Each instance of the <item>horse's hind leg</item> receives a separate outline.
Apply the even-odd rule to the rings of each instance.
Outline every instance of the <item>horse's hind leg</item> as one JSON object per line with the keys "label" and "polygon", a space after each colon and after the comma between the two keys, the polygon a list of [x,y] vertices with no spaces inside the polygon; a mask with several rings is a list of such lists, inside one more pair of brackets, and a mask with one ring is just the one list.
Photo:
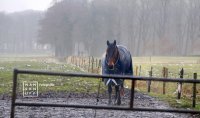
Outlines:
{"label": "horse's hind leg", "polygon": [[120,88],[120,95],[123,96],[124,96],[124,80],[123,80],[121,85]]}
{"label": "horse's hind leg", "polygon": [[115,99],[115,104],[120,105],[121,103],[121,98],[119,89],[119,85],[118,85],[116,86],[115,87],[115,92],[116,90]]}
{"label": "horse's hind leg", "polygon": [[108,85],[108,94],[109,100],[108,101],[108,105],[111,105],[112,101],[111,97],[112,93],[112,86],[110,85]]}

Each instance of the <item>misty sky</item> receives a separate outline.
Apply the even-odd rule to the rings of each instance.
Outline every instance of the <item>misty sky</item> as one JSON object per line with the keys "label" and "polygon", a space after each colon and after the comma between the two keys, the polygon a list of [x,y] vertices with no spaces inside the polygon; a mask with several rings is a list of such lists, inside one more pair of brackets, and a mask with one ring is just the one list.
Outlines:
{"label": "misty sky", "polygon": [[43,11],[47,9],[50,5],[52,1],[53,0],[0,0],[0,12],[5,12],[9,13],[22,11],[30,9],[35,10],[41,10]]}

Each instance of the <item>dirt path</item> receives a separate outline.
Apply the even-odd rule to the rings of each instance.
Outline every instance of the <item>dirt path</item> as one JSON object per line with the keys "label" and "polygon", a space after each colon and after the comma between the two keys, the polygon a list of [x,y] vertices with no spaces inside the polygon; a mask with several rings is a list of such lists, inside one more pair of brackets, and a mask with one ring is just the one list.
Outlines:
{"label": "dirt path", "polygon": [[[94,118],[95,114],[95,110],[87,109],[64,108],[38,107],[25,107],[19,106],[21,107],[16,107],[16,118]],[[200,116],[188,114],[170,113],[148,112],[140,112],[122,111],[118,111],[110,110],[112,111],[104,110],[96,110],[96,118],[197,118]],[[87,104],[95,105],[96,103],[95,95],[90,96],[86,95],[70,94],[63,95],[61,94],[57,96],[52,97],[54,98],[43,98],[21,99],[16,101],[29,102],[46,102],[51,103],[70,104]],[[155,98],[151,97],[147,95],[136,92],[135,95],[135,99],[134,106],[137,107],[160,108],[170,108],[168,104]],[[0,100],[0,118],[9,118],[10,112],[10,100]],[[107,105],[107,100],[105,96],[103,95],[100,96],[100,101],[97,103],[100,105]],[[128,106],[129,102],[129,96],[126,95],[122,100],[122,106]],[[48,96],[45,94],[41,96],[43,97],[51,97],[56,93],[49,93]]]}

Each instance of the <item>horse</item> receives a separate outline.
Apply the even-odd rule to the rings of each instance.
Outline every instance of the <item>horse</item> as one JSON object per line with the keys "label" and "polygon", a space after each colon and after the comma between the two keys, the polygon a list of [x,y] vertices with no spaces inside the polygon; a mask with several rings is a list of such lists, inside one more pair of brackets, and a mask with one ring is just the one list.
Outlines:
{"label": "horse", "polygon": [[[133,70],[131,53],[123,46],[121,45],[116,45],[116,41],[115,39],[113,43],[110,43],[107,39],[107,48],[105,53],[102,59],[102,74],[106,74],[123,75],[133,75]],[[112,92],[112,86],[115,86],[115,99],[114,104],[119,105],[121,104],[121,97],[120,93],[123,94],[124,92],[124,80],[122,79],[107,78],[103,78],[103,80],[105,84],[108,88],[108,105],[111,105],[112,103],[112,98],[111,100]]]}

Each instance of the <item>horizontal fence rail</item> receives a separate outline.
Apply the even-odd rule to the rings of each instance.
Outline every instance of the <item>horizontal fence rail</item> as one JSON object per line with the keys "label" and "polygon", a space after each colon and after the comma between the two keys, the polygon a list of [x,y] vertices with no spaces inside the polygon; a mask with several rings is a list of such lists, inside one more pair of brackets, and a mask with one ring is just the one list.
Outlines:
{"label": "horizontal fence rail", "polygon": [[192,83],[200,83],[200,80],[189,79],[185,79],[177,78],[176,79],[172,78],[165,78],[149,77],[144,77],[132,76],[128,76],[122,75],[124,76],[118,75],[106,75],[90,74],[70,73],[54,72],[43,71],[29,70],[17,70],[16,68],[16,72],[19,74],[28,74],[41,75],[58,76],[65,76],[76,77],[80,77],[97,78],[111,78],[120,79],[137,80],[147,80],[158,81],[171,82],[175,82]]}
{"label": "horizontal fence rail", "polygon": [[[192,110],[176,109],[160,109],[142,108],[135,108],[133,107],[134,95],[134,88],[133,81],[136,80],[149,80],[154,81],[173,82],[192,83],[200,83],[200,80],[185,79],[177,78],[179,79],[169,78],[164,78],[146,77],[129,76],[111,75],[106,75],[88,74],[73,73],[55,72],[42,71],[30,70],[22,70],[14,69],[13,78],[13,88],[12,95],[11,112],[10,117],[13,118],[14,118],[15,108],[15,106],[26,106],[45,107],[62,107],[75,108],[94,109],[100,109],[117,110],[136,111],[140,111],[159,112],[170,112],[183,113],[187,113],[200,114],[200,111],[196,110]],[[62,104],[58,104],[40,103],[32,103],[16,102],[16,97],[17,79],[18,74],[25,74],[40,75],[55,76],[59,76],[78,77],[97,78],[107,78],[124,79],[133,80],[132,82],[131,95],[130,102],[130,106],[128,107],[119,107],[107,106],[103,106],[97,105],[99,106],[89,105],[76,105]]]}
{"label": "horizontal fence rail", "polygon": [[15,102],[16,106],[27,106],[42,107],[62,107],[77,108],[92,109],[102,109],[106,110],[104,109],[111,110],[118,110],[133,111],[142,111],[157,112],[166,112],[181,113],[193,113],[195,114],[200,113],[200,111],[194,110],[185,110],[181,109],[183,110],[175,109],[159,109],[143,108],[136,108],[120,107],[115,107],[109,106],[111,107],[103,106],[97,105],[99,106],[91,105],[76,105],[60,104],[54,104],[44,103],[46,104],[42,103],[20,103],[16,102],[16,104]]}

